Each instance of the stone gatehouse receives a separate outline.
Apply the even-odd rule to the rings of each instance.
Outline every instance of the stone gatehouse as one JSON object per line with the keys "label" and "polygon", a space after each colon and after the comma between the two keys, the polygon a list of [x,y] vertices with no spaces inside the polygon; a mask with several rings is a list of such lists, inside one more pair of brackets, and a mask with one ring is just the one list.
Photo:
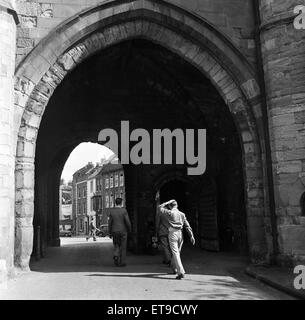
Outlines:
{"label": "stone gatehouse", "polygon": [[[0,0],[0,268],[3,277],[19,269],[29,270],[29,262],[33,250],[59,244],[58,216],[58,193],[61,171],[71,151],[80,143],[86,141],[97,142],[98,132],[104,128],[119,129],[121,120],[129,120],[133,128],[203,128],[207,128],[207,170],[203,176],[187,176],[185,166],[149,165],[124,165],[126,188],[126,204],[133,224],[131,250],[141,253],[148,226],[153,220],[156,206],[155,195],[160,191],[161,197],[178,196],[194,227],[197,242],[202,249],[219,251],[227,248],[226,229],[230,226],[237,236],[236,250],[246,251],[253,263],[297,264],[305,260],[305,221],[304,210],[305,171],[305,30],[296,30],[293,25],[295,6],[301,4],[299,0],[133,0],[28,0]],[[41,231],[39,247],[34,235],[39,225]]]}

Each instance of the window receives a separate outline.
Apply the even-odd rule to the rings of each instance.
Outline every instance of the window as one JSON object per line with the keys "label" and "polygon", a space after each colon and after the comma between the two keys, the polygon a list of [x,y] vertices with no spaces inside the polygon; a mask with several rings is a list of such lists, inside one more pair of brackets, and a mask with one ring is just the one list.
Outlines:
{"label": "window", "polygon": [[99,197],[95,199],[95,205],[94,210],[97,211],[100,209],[100,197]]}
{"label": "window", "polygon": [[124,198],[122,190],[119,195],[119,197],[123,200],[121,206],[122,208],[124,205]]}
{"label": "window", "polygon": [[113,188],[113,177],[111,174],[110,181],[110,188]]}
{"label": "window", "polygon": [[304,192],[301,197],[301,202],[300,200],[301,208],[301,212],[302,216],[305,216],[305,192]]}
{"label": "window", "polygon": [[105,197],[105,207],[108,208],[109,208],[109,197],[107,194]]}
{"label": "window", "polygon": [[107,178],[105,178],[105,189],[108,189],[109,187],[109,179]]}
{"label": "window", "polygon": [[77,188],[78,194],[78,198],[82,197],[81,196],[81,190],[78,186]]}
{"label": "window", "polygon": [[84,208],[83,213],[86,214],[87,208],[86,201],[83,205],[83,210]]}
{"label": "window", "polygon": [[83,197],[86,197],[87,193],[86,187],[84,187],[83,190]]}
{"label": "window", "polygon": [[81,214],[81,204],[79,204],[78,209],[78,214]]}
{"label": "window", "polygon": [[115,187],[118,187],[119,183],[118,179],[119,180],[118,178],[118,174],[115,174]]}
{"label": "window", "polygon": [[90,211],[93,211],[93,198],[91,198],[90,205]]}
{"label": "window", "polygon": [[90,191],[92,194],[93,190],[93,181],[91,181],[90,184]]}
{"label": "window", "polygon": [[110,199],[110,207],[114,207],[114,201],[113,194],[111,194]]}
{"label": "window", "polygon": [[120,175],[120,186],[124,186],[124,176],[122,172]]}
{"label": "window", "polygon": [[83,230],[83,219],[80,219],[79,222],[79,232],[82,232]]}

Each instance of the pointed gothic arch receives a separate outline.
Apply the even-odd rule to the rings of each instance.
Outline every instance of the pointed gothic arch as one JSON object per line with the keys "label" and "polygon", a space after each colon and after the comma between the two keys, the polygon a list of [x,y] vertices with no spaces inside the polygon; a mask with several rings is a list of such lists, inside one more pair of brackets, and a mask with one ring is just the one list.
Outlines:
{"label": "pointed gothic arch", "polygon": [[226,37],[207,21],[181,8],[163,1],[139,0],[132,1],[124,0],[120,1],[111,1],[86,10],[67,20],[60,25],[38,44],[19,66],[15,75],[15,136],[16,158],[15,177],[16,175],[16,197],[15,266],[27,270],[32,249],[34,201],[35,145],[41,119],[51,96],[64,77],[83,61],[100,50],[127,40],[142,38],[158,44],[177,54],[201,71],[214,85],[226,103],[232,114],[239,134],[243,152],[243,166],[246,198],[250,253],[252,257],[263,257],[268,251],[265,224],[268,220],[264,187],[267,183],[264,169],[264,141],[259,86],[249,63],[232,43]]}

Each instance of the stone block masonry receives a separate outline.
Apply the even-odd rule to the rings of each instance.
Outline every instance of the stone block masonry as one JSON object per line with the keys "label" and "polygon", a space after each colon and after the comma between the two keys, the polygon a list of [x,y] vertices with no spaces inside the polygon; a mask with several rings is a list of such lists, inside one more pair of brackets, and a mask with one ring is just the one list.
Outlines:
{"label": "stone block masonry", "polygon": [[271,144],[276,200],[276,209],[280,217],[278,226],[280,250],[283,261],[299,261],[305,258],[305,226],[301,224],[301,216],[300,199],[305,190],[304,177],[305,141],[305,62],[304,56],[305,48],[305,30],[296,30],[293,25],[293,8],[300,3],[296,1],[261,0],[262,31],[261,36],[267,94]]}
{"label": "stone block masonry", "polygon": [[8,8],[0,6],[0,281],[5,281],[6,276],[11,273],[13,269],[14,235],[14,200],[15,196],[14,179],[14,171],[15,165],[13,145],[13,90],[15,63],[16,33],[16,24],[13,15],[7,11]]}
{"label": "stone block masonry", "polygon": [[[270,237],[267,206],[268,198],[264,168],[265,138],[261,133],[263,128],[260,89],[258,84],[255,54],[256,44],[254,40],[255,25],[252,0],[204,0],[132,1],[114,6],[111,2],[102,0],[16,0],[16,8],[20,22],[16,31],[16,22],[12,13],[12,6],[9,11],[2,4],[0,11],[0,270],[0,278],[13,270],[14,254],[19,258],[19,266],[26,269],[32,250],[32,221],[34,197],[35,144],[41,118],[49,99],[63,78],[87,58],[102,49],[124,40],[139,36],[156,42],[181,56],[202,71],[218,89],[236,121],[243,144],[244,166],[247,194],[247,216],[250,229],[248,233],[253,251],[259,252],[268,245],[268,253],[272,252]],[[293,29],[293,7],[301,3],[296,0],[259,0],[262,24],[260,28],[271,146],[275,197],[280,250],[280,260],[293,262],[304,261],[304,245],[305,226],[300,205],[300,200],[305,188],[305,31]],[[86,9],[106,3],[110,6],[100,12],[100,7],[90,11],[67,24],[70,18]],[[189,15],[174,5],[179,6],[196,15]],[[63,27],[54,34],[54,29],[62,23]],[[40,41],[49,34],[49,41]],[[207,29],[204,19],[211,23]],[[104,22],[109,28],[100,28]],[[15,163],[16,151],[19,155]],[[199,15],[203,20],[196,20]],[[13,95],[14,83],[16,91]]]}
{"label": "stone block masonry", "polygon": [[[21,22],[18,27],[17,36],[17,42],[16,63],[19,64],[22,60],[35,46],[43,38],[53,29],[66,19],[70,18],[83,10],[108,1],[102,0],[16,0],[16,7]],[[252,11],[251,0],[236,0],[232,1],[216,0],[189,0],[185,1],[177,0],[169,0],[168,2],[181,6],[191,12],[195,12],[200,16],[206,19],[218,28],[225,34],[232,39],[235,44],[243,53],[247,57],[251,63],[255,63],[254,24]]]}

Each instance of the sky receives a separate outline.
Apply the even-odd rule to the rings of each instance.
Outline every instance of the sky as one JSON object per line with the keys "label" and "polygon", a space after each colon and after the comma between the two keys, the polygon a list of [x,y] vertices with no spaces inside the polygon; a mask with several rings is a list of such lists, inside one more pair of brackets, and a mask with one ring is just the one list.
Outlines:
{"label": "sky", "polygon": [[87,164],[89,162],[93,162],[93,164],[100,162],[102,158],[109,158],[113,153],[112,151],[105,147],[95,143],[91,143],[82,143],[75,148],[71,153],[64,167],[61,178],[65,180],[65,182],[72,181],[72,177],[75,172],[76,171]]}

